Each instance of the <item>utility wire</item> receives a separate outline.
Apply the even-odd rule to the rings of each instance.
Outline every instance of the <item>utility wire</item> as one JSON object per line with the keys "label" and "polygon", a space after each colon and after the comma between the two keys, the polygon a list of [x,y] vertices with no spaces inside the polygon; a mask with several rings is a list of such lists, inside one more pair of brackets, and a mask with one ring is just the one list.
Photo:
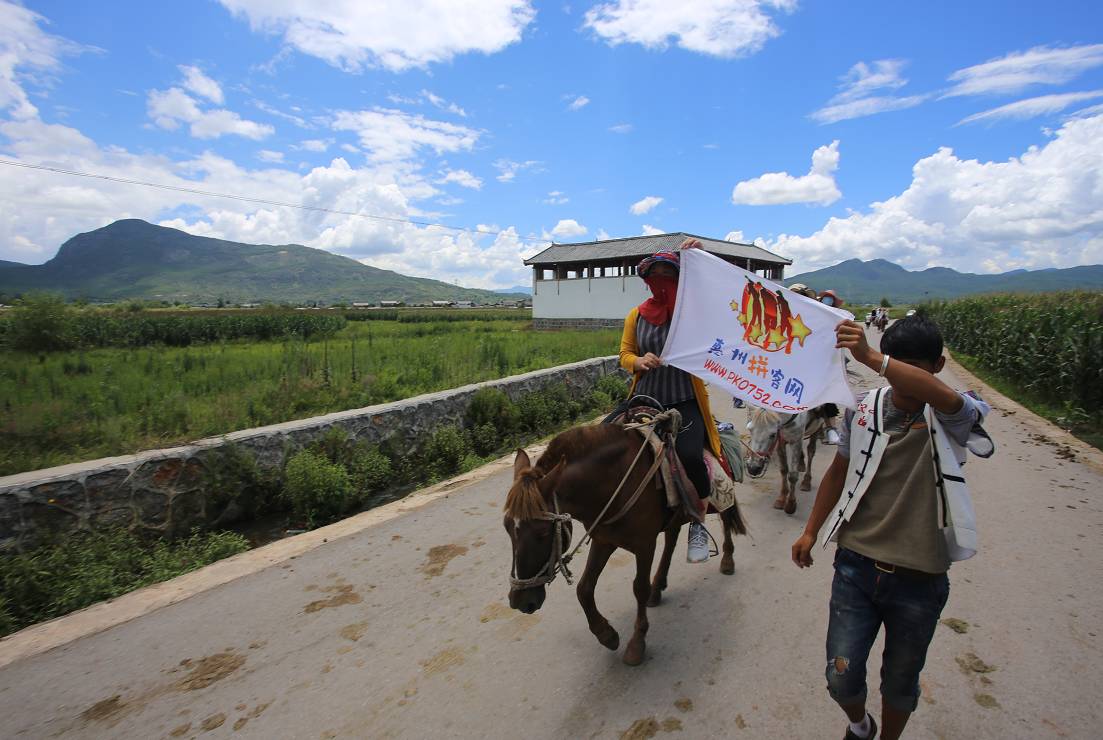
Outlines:
{"label": "utility wire", "polygon": [[[450,226],[439,223],[326,208],[217,192],[149,182],[100,174],[90,173],[22,162],[0,159],[0,165],[9,166],[133,185],[155,188],[165,190],[274,206],[284,207],[316,212],[365,218],[381,221],[440,228],[453,231],[483,235],[498,236],[507,232],[492,230]],[[521,240],[524,244],[530,240]]]}

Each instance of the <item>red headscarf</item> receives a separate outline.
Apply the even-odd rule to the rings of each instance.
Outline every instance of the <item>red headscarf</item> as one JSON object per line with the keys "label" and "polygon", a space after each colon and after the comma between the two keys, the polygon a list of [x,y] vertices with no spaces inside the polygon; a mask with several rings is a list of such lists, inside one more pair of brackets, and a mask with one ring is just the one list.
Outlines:
{"label": "red headscarf", "polygon": [[660,326],[671,320],[675,306],[678,282],[677,278],[650,274],[653,265],[660,262],[669,263],[677,269],[680,265],[679,255],[672,252],[659,252],[641,261],[637,271],[651,291],[653,296],[638,306],[639,313],[651,324]]}

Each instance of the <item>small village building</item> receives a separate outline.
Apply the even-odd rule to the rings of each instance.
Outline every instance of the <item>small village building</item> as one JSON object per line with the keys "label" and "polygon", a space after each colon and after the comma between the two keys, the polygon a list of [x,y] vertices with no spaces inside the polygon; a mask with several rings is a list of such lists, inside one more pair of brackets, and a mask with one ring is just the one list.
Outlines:
{"label": "small village building", "polygon": [[453,302],[448,300],[433,300],[431,304],[434,307],[439,307],[437,308],[445,307],[449,307],[453,305]]}
{"label": "small village building", "polygon": [[553,244],[523,263],[533,268],[533,323],[535,328],[580,327],[619,327],[630,309],[650,297],[650,291],[636,275],[636,267],[643,258],[662,250],[675,251],[685,239],[693,237],[701,241],[704,250],[734,265],[779,282],[783,279],[784,268],[793,262],[755,245],[732,242],[678,232],[664,234],[568,244]]}
{"label": "small village building", "polygon": [[401,301],[395,300],[381,300],[380,303],[380,307],[385,308],[395,308],[403,306],[405,304]]}
{"label": "small village building", "polygon": [[350,306],[354,309],[365,309],[370,308],[374,305],[369,302],[352,302]]}

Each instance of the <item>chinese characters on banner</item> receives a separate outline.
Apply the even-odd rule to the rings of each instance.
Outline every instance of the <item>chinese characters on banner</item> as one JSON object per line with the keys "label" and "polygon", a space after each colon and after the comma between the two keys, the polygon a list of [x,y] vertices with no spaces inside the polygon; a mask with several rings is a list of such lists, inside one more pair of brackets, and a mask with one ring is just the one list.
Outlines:
{"label": "chinese characters on banner", "polygon": [[698,248],[682,251],[678,292],[672,324],[661,358],[668,364],[682,369],[718,388],[753,405],[778,412],[795,413],[830,402],[854,409],[855,398],[847,383],[842,351],[835,348],[835,326],[844,319],[854,319],[851,313],[825,305],[733,265]]}

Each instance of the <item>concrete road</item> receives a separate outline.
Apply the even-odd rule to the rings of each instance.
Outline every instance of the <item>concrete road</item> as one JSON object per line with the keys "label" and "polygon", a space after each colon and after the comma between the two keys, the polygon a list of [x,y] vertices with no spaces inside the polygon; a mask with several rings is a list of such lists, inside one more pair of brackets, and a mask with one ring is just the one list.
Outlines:
{"label": "concrete road", "polygon": [[[626,667],[590,635],[571,588],[557,580],[543,609],[531,617],[510,611],[505,601],[510,554],[499,511],[511,477],[502,465],[491,477],[460,483],[418,507],[401,501],[390,514],[344,530],[344,536],[138,618],[0,667],[0,714],[5,738],[83,737],[446,738],[842,737],[844,721],[824,690],[824,645],[831,566],[828,551],[806,572],[789,562],[789,548],[802,526],[813,495],[802,492],[794,518],[771,508],[777,474],[743,487],[742,502],[754,536],[737,540],[735,576],[721,576],[717,563],[687,566],[680,543],[664,605],[651,611],[648,659],[638,668]],[[1081,450],[1016,405],[999,397],[988,427],[1000,446],[996,457],[967,464],[981,526],[982,552],[951,570],[952,592],[944,614],[958,629],[939,626],[923,679],[923,699],[907,735],[913,738],[1099,737],[1103,675],[1103,574],[1097,549],[1103,539],[1103,474]],[[630,557],[617,553],[598,586],[598,604],[626,641],[633,618]],[[877,701],[878,658],[871,658],[872,698]],[[741,421],[744,413],[718,408],[719,413]],[[822,473],[832,448],[814,464]],[[960,387],[960,379],[948,369],[944,379]],[[0,657],[17,642],[0,642]]]}

